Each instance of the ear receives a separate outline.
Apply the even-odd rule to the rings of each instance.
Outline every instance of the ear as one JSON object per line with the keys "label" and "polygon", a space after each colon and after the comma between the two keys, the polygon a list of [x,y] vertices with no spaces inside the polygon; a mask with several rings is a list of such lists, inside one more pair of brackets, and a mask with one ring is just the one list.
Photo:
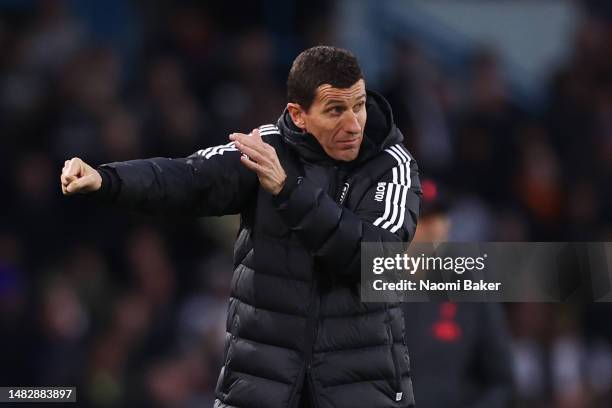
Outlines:
{"label": "ear", "polygon": [[305,112],[298,103],[287,103],[287,109],[289,113],[294,124],[299,128],[306,131],[305,117]]}

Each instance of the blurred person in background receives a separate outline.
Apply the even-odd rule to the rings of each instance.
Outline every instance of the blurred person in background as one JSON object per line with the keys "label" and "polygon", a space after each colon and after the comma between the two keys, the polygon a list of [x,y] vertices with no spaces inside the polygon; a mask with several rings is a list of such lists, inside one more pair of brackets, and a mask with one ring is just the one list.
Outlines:
{"label": "blurred person in background", "polygon": [[[155,214],[177,213],[194,216],[241,214],[241,225],[234,251],[234,275],[228,312],[224,363],[217,383],[215,408],[259,406],[271,407],[410,407],[414,405],[402,310],[397,303],[361,303],[359,295],[360,271],[360,246],[362,242],[410,242],[416,228],[421,195],[417,164],[402,144],[403,137],[393,122],[391,108],[383,97],[366,89],[363,75],[355,57],[347,50],[319,45],[302,52],[294,61],[288,77],[288,104],[276,125],[264,125],[248,134],[230,134],[231,143],[204,149],[184,159],[159,158],[111,163],[94,169],[77,157],[66,161],[60,178],[63,194],[88,193],[97,200]],[[135,265],[144,294],[155,300],[167,295],[166,285],[145,285],[151,268],[156,271],[156,282],[168,282],[167,269],[160,260],[142,258],[137,255],[152,252],[136,247],[133,256],[143,262]],[[179,360],[154,367],[147,384],[159,400],[174,403],[165,381],[179,381],[190,372]],[[145,239],[140,245],[157,245],[155,240]]]}
{"label": "blurred person in background", "polygon": [[[510,337],[504,312],[499,303],[433,302],[403,302],[408,347],[411,352],[411,364],[416,406],[421,407],[493,408],[509,407],[512,393],[512,379],[510,345]],[[440,189],[439,185],[428,179],[422,181],[423,196],[419,223],[413,242],[440,244],[447,241],[451,226],[448,214],[449,204]]]}

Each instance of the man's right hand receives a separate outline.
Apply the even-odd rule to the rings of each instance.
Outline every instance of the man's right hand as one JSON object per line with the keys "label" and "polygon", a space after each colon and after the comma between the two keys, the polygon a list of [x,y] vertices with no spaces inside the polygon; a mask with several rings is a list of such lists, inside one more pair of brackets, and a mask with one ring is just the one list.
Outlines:
{"label": "man's right hand", "polygon": [[71,195],[77,193],[87,193],[96,191],[101,188],[102,180],[101,176],[98,171],[80,159],[76,157],[66,161],[62,170],[61,181],[62,191],[64,195]]}

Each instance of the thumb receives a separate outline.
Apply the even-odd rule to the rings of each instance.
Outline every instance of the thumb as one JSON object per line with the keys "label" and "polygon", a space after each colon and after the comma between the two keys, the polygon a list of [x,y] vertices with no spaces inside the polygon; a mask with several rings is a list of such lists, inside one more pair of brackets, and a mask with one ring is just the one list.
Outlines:
{"label": "thumb", "polygon": [[73,193],[83,191],[87,191],[87,187],[93,186],[95,180],[93,176],[89,175],[75,180],[68,185],[66,189],[68,193]]}
{"label": "thumb", "polygon": [[69,184],[66,188],[66,191],[71,194],[78,191],[80,188],[80,180],[82,179],[77,179]]}
{"label": "thumb", "polygon": [[66,183],[69,185],[70,184],[77,179],[77,176],[74,176],[69,175],[65,176]]}

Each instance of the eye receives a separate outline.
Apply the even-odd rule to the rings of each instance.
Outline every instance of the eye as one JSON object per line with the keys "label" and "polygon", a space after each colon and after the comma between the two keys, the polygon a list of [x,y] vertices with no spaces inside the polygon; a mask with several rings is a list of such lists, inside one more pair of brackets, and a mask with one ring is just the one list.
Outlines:
{"label": "eye", "polygon": [[328,112],[329,112],[334,115],[339,115],[343,113],[344,111],[344,107],[340,106],[336,106],[329,108]]}
{"label": "eye", "polygon": [[365,102],[362,101],[355,105],[353,109],[355,111],[353,112],[358,112],[365,106]]}

